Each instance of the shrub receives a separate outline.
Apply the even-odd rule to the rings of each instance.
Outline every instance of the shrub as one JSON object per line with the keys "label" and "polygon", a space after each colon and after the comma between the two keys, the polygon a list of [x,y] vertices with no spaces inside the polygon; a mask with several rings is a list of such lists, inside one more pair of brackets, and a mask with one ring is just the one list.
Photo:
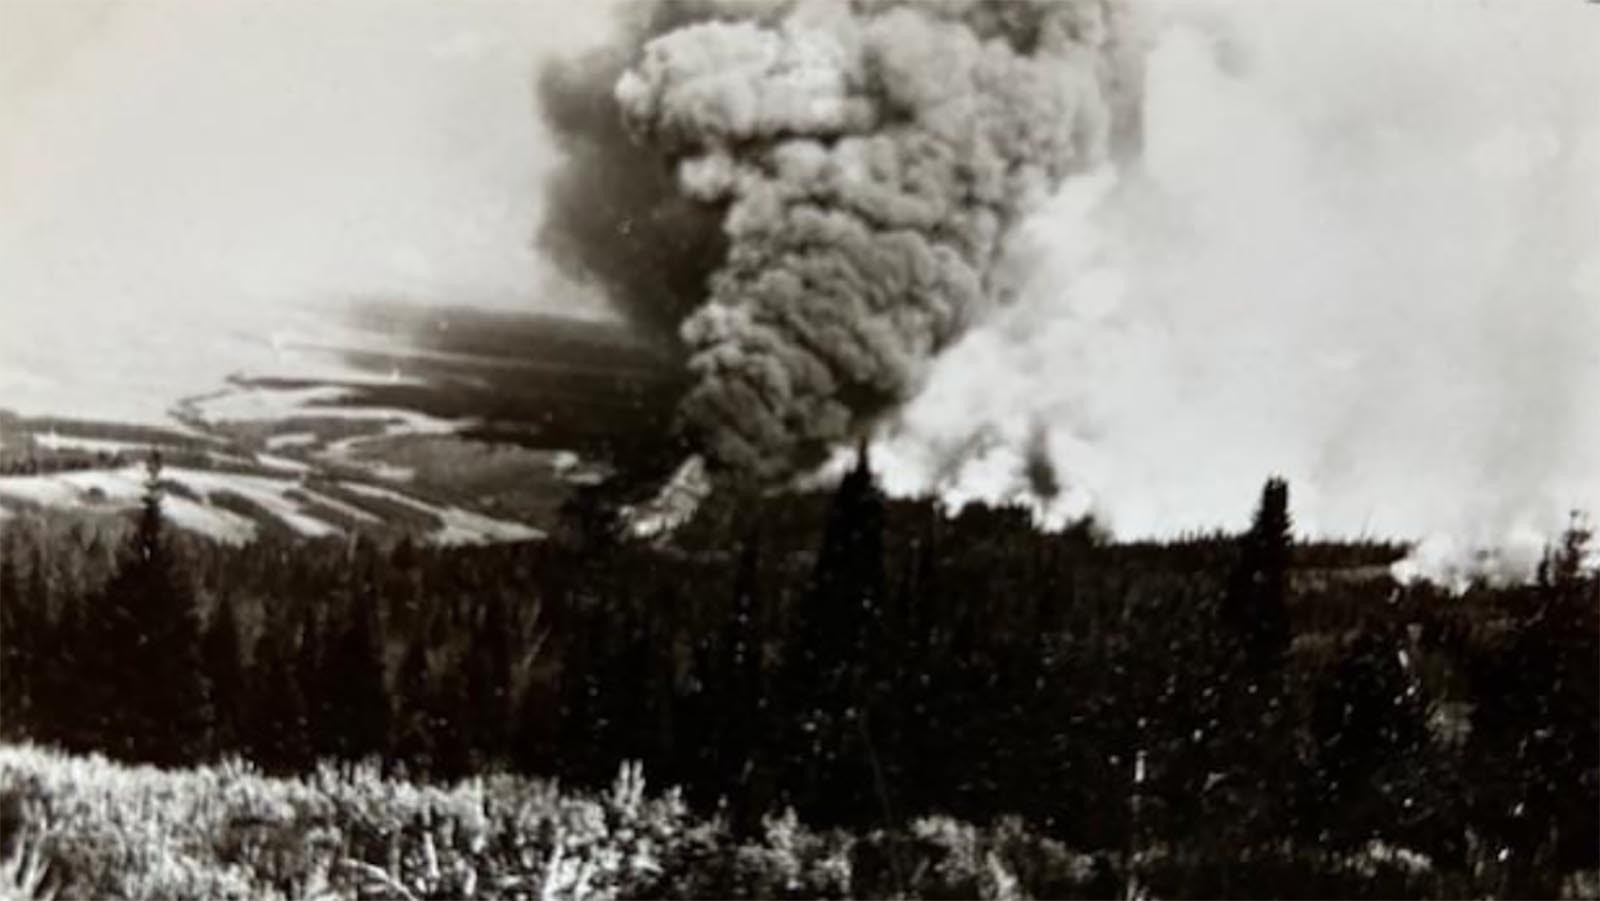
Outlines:
{"label": "shrub", "polygon": [[[1110,897],[1128,891],[1124,861],[1114,852],[1079,853],[1012,817],[979,826],[945,816],[923,817],[902,828],[857,832],[809,829],[790,811],[765,817],[756,835],[739,838],[722,815],[696,816],[676,790],[649,793],[639,764],[624,764],[608,791],[567,791],[552,782],[498,774],[447,784],[416,783],[384,774],[376,763],[325,764],[302,778],[270,778],[238,760],[201,768],[166,771],[26,746],[0,745],[0,901],[57,897],[193,898],[838,898],[851,897],[942,898]],[[1135,856],[1140,884],[1163,896],[1238,894],[1264,888],[1288,896],[1450,896],[1485,893],[1487,883],[1458,884],[1414,851],[1374,841],[1350,854],[1276,844],[1255,849],[1224,867],[1155,843]],[[1592,894],[1594,876],[1584,872],[1562,887],[1568,896]]]}

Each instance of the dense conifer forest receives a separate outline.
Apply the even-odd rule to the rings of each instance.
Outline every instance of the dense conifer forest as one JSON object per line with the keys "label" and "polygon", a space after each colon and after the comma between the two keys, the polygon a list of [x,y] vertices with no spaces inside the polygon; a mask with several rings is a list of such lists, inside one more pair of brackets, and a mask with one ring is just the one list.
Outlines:
{"label": "dense conifer forest", "polygon": [[586,788],[609,785],[622,763],[637,760],[655,784],[680,786],[690,807],[746,839],[786,808],[812,829],[893,830],[935,814],[979,825],[1013,821],[1066,847],[1116,860],[1159,894],[1201,896],[1257,894],[1294,877],[1316,894],[1317,860],[1380,846],[1425,859],[1437,894],[1481,888],[1512,897],[1553,896],[1600,860],[1600,581],[1583,566],[1590,536],[1578,517],[1529,582],[1449,590],[1388,575],[1406,547],[1386,542],[1310,543],[1293,534],[1289,485],[1268,481],[1250,530],[1156,543],[1113,543],[1088,522],[1044,532],[1025,510],[885,498],[864,459],[832,492],[779,496],[723,491],[668,539],[635,540],[598,490],[573,499],[551,541],[470,547],[270,539],[232,547],[183,536],[163,524],[158,464],[137,520],[111,532],[40,514],[7,520],[0,557],[0,722],[6,739],[173,767],[243,757],[269,774],[300,775],[330,761],[370,761],[389,777],[444,784],[476,773],[513,772]]}

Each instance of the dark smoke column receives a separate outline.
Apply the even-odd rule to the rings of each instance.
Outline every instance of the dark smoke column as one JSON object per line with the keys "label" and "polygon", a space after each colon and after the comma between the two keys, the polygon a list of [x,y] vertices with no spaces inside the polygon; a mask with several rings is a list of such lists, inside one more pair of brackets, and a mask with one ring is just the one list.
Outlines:
{"label": "dark smoke column", "polygon": [[[832,447],[914,393],[928,361],[999,300],[994,268],[1010,229],[1068,176],[1103,158],[1118,129],[1128,53],[1121,8],[1103,0],[1058,3],[808,3],[706,19],[671,28],[641,28],[642,47],[615,85],[614,98],[629,136],[670,167],[644,214],[689,222],[697,215],[716,215],[715,262],[680,330],[694,384],[682,403],[681,420],[714,463],[774,479],[816,462]],[[647,322],[683,310],[683,279],[657,282],[661,307],[641,312],[646,297],[622,297],[620,306]],[[673,238],[704,252],[710,238],[686,227]]]}

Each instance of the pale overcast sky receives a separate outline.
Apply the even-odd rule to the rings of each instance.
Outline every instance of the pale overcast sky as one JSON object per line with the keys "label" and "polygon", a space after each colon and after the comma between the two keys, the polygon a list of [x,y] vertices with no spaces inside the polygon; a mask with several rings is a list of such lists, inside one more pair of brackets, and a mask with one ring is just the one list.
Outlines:
{"label": "pale overcast sky", "polygon": [[158,304],[165,310],[287,300],[316,304],[367,293],[523,307],[558,305],[531,242],[539,216],[540,178],[552,155],[535,111],[532,78],[539,61],[560,48],[581,46],[603,36],[606,16],[587,4],[493,0],[274,0],[136,0],[0,0],[0,200],[7,211],[0,226],[0,287],[9,312],[36,304],[69,304],[86,312],[110,304]]}
{"label": "pale overcast sky", "polygon": [[267,340],[295,308],[327,311],[352,298],[378,297],[593,315],[599,307],[552,273],[533,245],[540,214],[541,179],[554,154],[536,111],[534,78],[542,60],[604,40],[611,13],[595,4],[532,0],[0,0],[0,371],[0,408],[151,418],[179,391],[192,391],[252,362],[247,348],[213,346],[242,334]]}

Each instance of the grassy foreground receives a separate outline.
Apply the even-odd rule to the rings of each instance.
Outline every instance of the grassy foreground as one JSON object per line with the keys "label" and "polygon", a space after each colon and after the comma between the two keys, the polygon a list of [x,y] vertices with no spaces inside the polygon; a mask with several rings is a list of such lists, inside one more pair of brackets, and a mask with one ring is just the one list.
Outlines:
{"label": "grassy foreground", "polygon": [[[141,898],[183,899],[768,897],[1045,898],[1123,897],[1145,885],[1162,897],[1188,883],[1171,854],[1154,848],[1133,857],[1076,853],[1009,818],[979,827],[944,817],[922,818],[894,831],[816,831],[796,822],[792,814],[768,818],[754,836],[736,837],[722,817],[695,816],[673,790],[650,795],[637,765],[624,765],[608,792],[573,792],[544,781],[504,775],[473,778],[445,787],[383,777],[375,765],[325,767],[300,779],[269,778],[240,762],[169,771],[25,745],[0,745],[0,899]],[[1235,862],[1240,894],[1285,897],[1483,896],[1484,890],[1443,881],[1421,855],[1376,845],[1357,855],[1335,857],[1289,853],[1275,861]],[[1595,885],[1566,886],[1568,897],[1589,897]]]}
{"label": "grassy foreground", "polygon": [[735,840],[723,819],[694,817],[674,790],[650,795],[636,766],[624,766],[608,793],[567,792],[547,782],[500,775],[470,779],[451,786],[426,786],[381,776],[375,766],[328,767],[298,779],[267,778],[239,762],[171,772],[25,746],[0,747],[0,898],[307,898],[832,897],[882,895],[1016,897],[1023,893],[1022,877],[1006,859],[1026,857],[1046,894],[1107,894],[1119,891],[1105,863],[1005,826],[982,830],[940,818],[922,820],[896,836],[814,832],[786,817],[770,818],[757,837]]}

